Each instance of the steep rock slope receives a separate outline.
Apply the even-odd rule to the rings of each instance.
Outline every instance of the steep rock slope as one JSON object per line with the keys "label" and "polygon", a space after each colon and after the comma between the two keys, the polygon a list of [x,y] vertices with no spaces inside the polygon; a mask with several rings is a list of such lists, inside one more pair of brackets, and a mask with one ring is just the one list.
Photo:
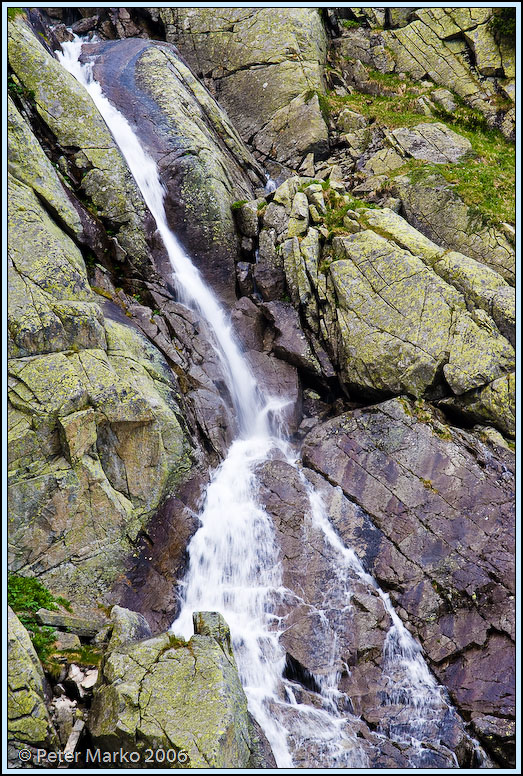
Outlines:
{"label": "steep rock slope", "polygon": [[[250,362],[269,392],[290,396],[288,428],[303,445],[303,476],[282,460],[268,461],[260,473],[260,499],[274,520],[289,597],[278,612],[287,626],[282,638],[297,699],[314,707],[336,646],[346,725],[354,725],[373,767],[406,767],[415,753],[392,742],[409,716],[408,703],[388,703],[387,640],[390,618],[378,593],[349,573],[342,584],[329,559],[330,548],[311,516],[306,479],[322,494],[333,528],[389,593],[402,619],[420,641],[434,674],[452,695],[435,712],[426,767],[481,764],[470,736],[477,736],[498,765],[512,765],[514,756],[513,443],[515,432],[515,316],[513,227],[495,198],[479,219],[462,178],[492,166],[492,146],[503,141],[477,124],[484,152],[471,130],[480,115],[511,137],[510,48],[489,38],[489,15],[466,9],[348,9],[326,15],[338,38],[330,42],[330,67],[323,73],[328,41],[318,12],[311,9],[224,9],[222,17],[203,9],[88,9],[46,9],[82,34],[95,29],[104,41],[85,48],[83,57],[96,56],[96,73],[158,162],[168,192],[168,217],[193,245],[210,282],[227,302]],[[78,605],[117,601],[144,613],[155,630],[167,628],[176,612],[188,541],[195,530],[209,468],[220,462],[236,432],[236,422],[210,333],[200,317],[172,299],[166,256],[145,203],[105,124],[84,91],[57,63],[46,43],[71,37],[63,25],[52,32],[40,15],[38,38],[20,15],[10,22],[10,319],[12,569],[39,576]],[[255,737],[227,651],[207,631],[195,639],[208,672],[198,685],[197,716],[155,680],[156,667],[181,664],[185,681],[194,667],[189,648],[164,636],[129,645],[130,634],[106,647],[94,730],[108,749],[163,735],[170,720],[165,746],[193,737],[215,703],[205,679],[212,675],[226,702],[210,720],[217,727],[218,750],[199,737],[194,760],[244,767],[257,764],[250,745]],[[307,177],[291,177],[268,196],[260,187],[261,171],[240,138],[246,139],[275,178],[301,166]],[[235,121],[237,129],[169,44],[149,37],[174,40]],[[114,698],[126,709],[124,735],[112,713]],[[144,687],[151,703],[137,715],[134,701]],[[299,763],[310,763],[311,753],[296,740]],[[236,97],[250,88],[258,109]],[[381,107],[394,100],[396,122]],[[411,61],[417,39],[422,53]]]}
{"label": "steep rock slope", "polygon": [[263,174],[224,112],[196,78],[172,45],[134,39],[93,45],[84,48],[84,57],[95,56],[94,74],[111,102],[118,108],[125,106],[127,119],[136,127],[143,145],[158,164],[160,176],[166,188],[167,217],[183,244],[191,246],[194,259],[208,281],[229,304],[236,298],[232,270],[239,247],[230,207],[235,200],[252,197],[252,183],[262,185]]}
{"label": "steep rock slope", "polygon": [[328,150],[327,130],[322,116],[317,94],[324,91],[323,66],[325,62],[327,43],[318,9],[239,9],[201,10],[183,9],[160,9],[159,14],[164,25],[166,38],[177,46],[199,76],[208,80],[244,139],[265,158],[295,169],[300,165],[305,155],[312,152],[320,159]]}

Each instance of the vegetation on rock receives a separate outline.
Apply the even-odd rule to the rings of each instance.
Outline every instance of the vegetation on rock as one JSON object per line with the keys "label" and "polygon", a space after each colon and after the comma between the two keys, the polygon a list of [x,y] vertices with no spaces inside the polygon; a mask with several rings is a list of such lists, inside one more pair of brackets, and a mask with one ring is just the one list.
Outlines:
{"label": "vegetation on rock", "polygon": [[55,628],[40,625],[36,622],[35,614],[41,607],[50,610],[57,610],[60,606],[72,612],[71,604],[66,598],[52,594],[37,578],[24,576],[9,572],[7,588],[8,596],[8,604],[18,615],[21,622],[27,629],[39,658],[45,662],[52,652],[55,641]]}

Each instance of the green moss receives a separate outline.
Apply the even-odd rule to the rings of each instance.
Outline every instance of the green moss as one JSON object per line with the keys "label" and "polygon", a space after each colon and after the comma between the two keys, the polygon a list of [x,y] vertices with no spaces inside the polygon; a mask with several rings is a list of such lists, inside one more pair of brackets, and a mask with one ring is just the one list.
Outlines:
{"label": "green moss", "polygon": [[363,22],[353,19],[344,19],[340,21],[341,26],[342,26],[347,29],[351,29],[358,28],[362,26]]}
{"label": "green moss", "polygon": [[436,493],[437,492],[432,483],[431,480],[427,479],[421,478],[421,481],[424,487],[432,492]]}
{"label": "green moss", "polygon": [[231,210],[235,211],[236,210],[240,210],[246,203],[247,205],[247,200],[240,200],[233,202],[231,206]]}
{"label": "green moss", "polygon": [[516,22],[516,13],[515,8],[494,8],[492,16],[489,22],[489,28],[498,41],[505,40],[515,44]]}
{"label": "green moss", "polygon": [[[55,660],[57,656],[65,656],[69,663],[76,663],[84,666],[96,667],[100,664],[103,654],[101,649],[88,645],[83,645],[77,649],[69,650],[58,650],[53,653],[53,657]],[[43,667],[47,670],[47,666]]]}

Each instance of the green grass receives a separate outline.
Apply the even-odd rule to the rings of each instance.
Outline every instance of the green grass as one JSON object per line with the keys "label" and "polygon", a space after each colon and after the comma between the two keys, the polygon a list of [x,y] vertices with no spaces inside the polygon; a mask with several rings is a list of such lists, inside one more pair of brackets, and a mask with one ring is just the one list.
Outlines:
{"label": "green grass", "polygon": [[361,27],[363,25],[363,21],[359,21],[351,19],[345,19],[340,22],[341,26],[342,26],[347,29],[352,29]]}
{"label": "green grass", "polygon": [[497,130],[473,131],[460,128],[460,134],[468,138],[472,146],[472,153],[465,156],[461,161],[444,165],[423,163],[418,160],[410,160],[403,166],[393,171],[391,177],[407,173],[413,182],[421,181],[430,175],[439,174],[447,181],[455,186],[456,191],[466,204],[474,210],[484,225],[494,225],[503,222],[515,223],[515,146],[509,142]]}
{"label": "green grass", "polygon": [[9,20],[13,20],[16,16],[25,14],[25,12],[23,8],[16,8],[12,7],[7,9],[7,15]]}
{"label": "green grass", "polygon": [[[498,224],[503,221],[515,223],[515,146],[504,138],[500,131],[489,128],[483,115],[465,104],[463,100],[455,96],[456,110],[451,113],[438,108],[433,116],[425,116],[415,111],[416,101],[421,94],[429,94],[435,85],[423,87],[408,78],[400,81],[394,74],[383,74],[368,68],[369,77],[394,89],[390,94],[375,96],[359,93],[355,93],[341,97],[332,92],[328,96],[331,112],[335,113],[346,106],[360,113],[379,126],[393,129],[399,127],[411,127],[421,123],[441,121],[471,141],[472,151],[459,162],[445,165],[433,165],[411,159],[403,166],[390,173],[390,178],[407,172],[419,180],[438,172],[450,183],[455,185],[455,189],[464,202],[474,209],[484,224]],[[512,103],[499,96],[498,107],[507,109]]]}
{"label": "green grass", "polygon": [[88,645],[81,645],[78,649],[59,650],[54,653],[57,656],[66,656],[69,663],[76,663],[85,666],[91,666],[96,667],[100,664],[102,657],[102,649]]}

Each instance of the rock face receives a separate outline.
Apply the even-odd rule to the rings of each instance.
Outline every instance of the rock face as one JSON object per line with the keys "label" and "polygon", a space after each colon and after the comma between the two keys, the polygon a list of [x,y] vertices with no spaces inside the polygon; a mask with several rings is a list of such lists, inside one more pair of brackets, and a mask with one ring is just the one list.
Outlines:
{"label": "rock face", "polygon": [[140,267],[150,263],[148,237],[152,230],[152,220],[134,180],[115,142],[85,89],[46,50],[22,18],[18,16],[9,25],[9,62],[18,79],[29,94],[34,94],[33,109],[36,121],[42,125],[44,133],[54,138],[58,152],[62,154],[67,173],[74,180],[78,180],[83,197],[95,215],[115,232],[113,251],[119,246],[120,251],[133,265]]}
{"label": "rock face", "polygon": [[[194,259],[208,281],[229,304],[234,299],[233,262],[239,247],[230,207],[235,200],[248,199],[252,196],[251,180],[261,183],[263,174],[224,112],[180,58],[175,48],[169,44],[137,39],[125,40],[86,46],[84,57],[96,56],[95,75],[111,102],[122,111],[137,131],[144,146],[158,164],[160,176],[167,190],[166,203],[167,217],[182,243],[189,247]],[[166,277],[173,271],[167,265],[164,270]]]}
{"label": "rock face", "polygon": [[8,756],[12,767],[20,767],[17,751],[26,748],[44,748],[50,751],[55,751],[60,746],[46,706],[44,683],[44,674],[28,633],[14,612],[8,607],[8,665],[7,688],[8,730],[9,747]]}
{"label": "rock face", "polygon": [[[240,346],[264,395],[287,399],[284,421],[296,462],[276,447],[255,472],[257,501],[273,521],[284,583],[270,595],[286,658],[278,702],[267,702],[275,723],[286,726],[296,767],[338,766],[339,760],[375,769],[509,767],[515,764],[514,610],[515,268],[515,230],[500,218],[484,221],[447,180],[477,168],[494,143],[484,125],[514,134],[515,61],[511,44],[493,25],[494,9],[89,8],[14,9],[9,22],[8,118],[9,250],[9,565],[72,600],[75,612],[38,610],[36,623],[60,629],[54,648],[78,654],[53,656],[52,693],[24,626],[9,611],[9,758],[15,767],[19,748],[99,747],[106,753],[139,751],[167,749],[169,767],[258,769],[277,767],[264,733],[249,715],[225,622],[217,612],[195,612],[195,635],[187,643],[165,631],[177,616],[188,553],[208,483],[240,428],[211,326],[176,298],[171,265],[148,207],[101,115],[84,89],[61,67],[52,50],[75,33],[92,36],[82,55],[157,164],[164,187],[167,219],[227,308]],[[344,750],[334,752],[323,725],[325,711],[330,717]],[[78,662],[85,648],[103,654],[100,668]],[[499,172],[503,193],[511,177]]]}
{"label": "rock face", "polygon": [[327,41],[318,9],[297,8],[247,9],[204,9],[160,8],[160,17],[164,24],[166,39],[178,47],[197,75],[205,78],[214,87],[218,101],[224,106],[243,138],[264,156],[296,170],[306,155],[312,152],[318,160],[328,152],[328,134],[316,93],[324,93],[323,66],[326,60]]}
{"label": "rock face", "polygon": [[[500,274],[471,258],[435,244],[391,209],[369,208],[345,193],[342,184],[318,184],[307,178],[290,178],[275,191],[266,207],[257,206],[259,258],[258,264],[279,267],[286,284],[264,287],[265,304],[261,307],[274,332],[272,340],[265,336],[265,342],[275,354],[307,373],[328,380],[337,372],[348,391],[374,396],[406,393],[443,399],[456,408],[470,406],[469,416],[493,424],[504,433],[513,434],[513,407],[509,391],[500,388],[514,367],[515,299],[513,290]],[[282,300],[286,293],[295,307],[291,315]],[[340,225],[335,230],[331,228],[335,218]],[[307,338],[300,331],[303,322]]]}
{"label": "rock face", "polygon": [[[407,73],[417,81],[428,77],[441,87],[451,89],[470,105],[480,110],[492,125],[500,123],[500,116],[510,112],[507,108],[499,110],[492,99],[497,91],[504,93],[510,100],[514,99],[513,89],[515,70],[513,51],[506,39],[496,40],[491,28],[493,8],[417,8],[400,20],[389,15],[388,22],[393,29],[375,30],[371,28],[386,26],[367,15],[365,21],[370,29],[348,30],[343,37],[344,49],[354,57],[354,42],[358,58],[383,72],[393,71]],[[513,133],[514,125],[510,121],[506,129],[507,137]],[[389,9],[389,13],[397,14],[402,9]]]}
{"label": "rock face", "polygon": [[303,461],[341,489],[346,497],[363,509],[380,532],[369,546],[365,540],[364,522],[333,517],[335,524],[345,540],[360,552],[362,538],[366,545],[366,566],[389,591],[404,620],[420,640],[435,674],[448,689],[457,707],[471,717],[474,731],[488,744],[488,736],[480,734],[483,726],[501,741],[505,736],[505,721],[514,714],[513,640],[514,636],[513,471],[514,460],[510,452],[487,447],[471,435],[446,427],[427,407],[398,398],[366,410],[346,414],[315,428],[305,439]]}
{"label": "rock face", "polygon": [[[287,677],[298,700],[304,701],[310,691],[317,691],[317,682],[323,681],[334,693],[339,692],[338,707],[346,713],[346,727],[356,733],[355,745],[363,746],[370,767],[442,767],[453,762],[447,746],[456,751],[461,765],[472,761],[472,744],[459,717],[435,687],[418,722],[423,728],[422,739],[431,749],[417,751],[408,743],[415,724],[407,677],[400,665],[389,659],[387,646],[392,638],[392,620],[376,588],[350,559],[352,550],[347,551],[329,527],[327,513],[347,546],[354,546],[376,558],[376,552],[390,566],[398,561],[395,548],[381,535],[363,510],[309,469],[303,469],[304,478],[287,462],[273,461],[264,465],[260,473],[262,503],[274,521],[282,557],[284,586],[290,591],[277,612],[283,617],[284,630],[281,640],[287,652]],[[303,766],[315,755],[314,743],[309,742],[303,754]],[[401,754],[392,744],[401,728],[403,744]],[[373,730],[384,736],[379,742]],[[403,699],[394,701],[394,692]],[[325,512],[317,498],[322,497]],[[340,673],[335,681],[333,671]]]}
{"label": "rock face", "polygon": [[431,239],[438,242],[447,249],[458,251],[485,264],[496,271],[513,286],[515,281],[515,258],[514,235],[509,226],[503,233],[499,228],[483,225],[478,217],[459,197],[440,176],[434,175],[414,184],[407,175],[395,179],[392,190],[394,195],[399,197],[408,221]]}
{"label": "rock face", "polygon": [[[9,444],[10,564],[14,570],[41,575],[76,601],[92,602],[94,593],[103,595],[123,570],[130,547],[170,487],[181,481],[189,465],[187,441],[178,418],[177,387],[173,374],[159,352],[134,328],[105,318],[90,287],[82,254],[71,236],[81,229],[80,219],[54,169],[41,150],[23,164],[20,139],[26,139],[35,147],[36,140],[12,105],[10,197],[9,309],[9,383],[10,423]],[[134,183],[101,118],[79,86],[36,42],[30,42],[32,34],[22,22],[9,24],[12,35],[12,57],[44,106],[55,100],[68,98],[77,105],[79,127],[85,117],[85,149],[100,161],[99,143],[108,145],[103,164],[114,165],[111,207],[117,207],[118,193],[133,203]],[[128,205],[122,228],[137,260],[145,248],[144,228]],[[73,138],[71,125],[57,120],[55,129],[64,144],[82,147],[82,137]],[[95,166],[83,179],[96,178]]]}
{"label": "rock face", "polygon": [[167,633],[145,640],[116,645],[105,658],[101,682],[95,691],[90,728],[94,744],[105,752],[118,751],[139,751],[143,758],[148,747],[176,752],[176,760],[166,767],[215,768],[250,767],[251,750],[250,723],[247,710],[247,702],[240,683],[230,645],[229,629],[221,616],[202,612],[195,614],[195,634],[187,643]]}

